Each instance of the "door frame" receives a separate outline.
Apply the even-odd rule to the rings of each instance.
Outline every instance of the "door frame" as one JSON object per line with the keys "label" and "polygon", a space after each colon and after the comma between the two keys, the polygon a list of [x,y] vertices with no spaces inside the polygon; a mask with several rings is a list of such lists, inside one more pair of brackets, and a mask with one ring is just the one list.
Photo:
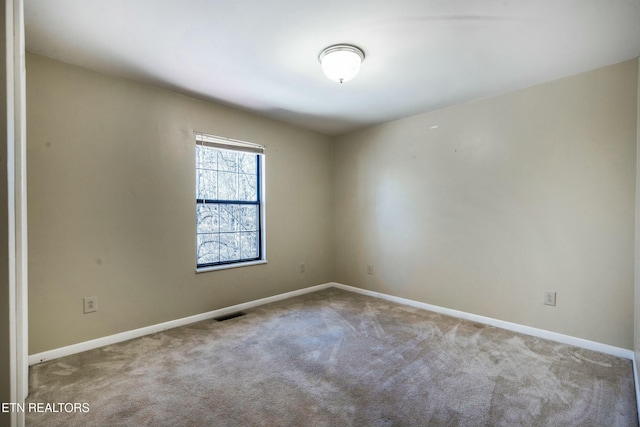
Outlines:
{"label": "door frame", "polygon": [[[10,394],[11,401],[23,405],[28,393],[28,273],[27,262],[28,258],[27,245],[26,130],[26,81],[24,15],[24,0],[5,0],[7,96],[7,167],[8,195],[7,199],[8,217],[9,304]],[[24,411],[12,411],[10,425],[17,427],[25,426]]]}

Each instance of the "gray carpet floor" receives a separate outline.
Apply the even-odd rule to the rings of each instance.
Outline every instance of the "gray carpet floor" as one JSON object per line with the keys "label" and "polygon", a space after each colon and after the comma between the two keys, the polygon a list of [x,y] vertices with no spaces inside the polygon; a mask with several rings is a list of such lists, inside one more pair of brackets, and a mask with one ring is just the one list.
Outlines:
{"label": "gray carpet floor", "polygon": [[210,320],[47,362],[31,367],[29,403],[65,402],[89,404],[89,412],[27,413],[27,426],[512,426],[638,426],[631,361],[332,288],[248,310],[244,316],[220,322]]}

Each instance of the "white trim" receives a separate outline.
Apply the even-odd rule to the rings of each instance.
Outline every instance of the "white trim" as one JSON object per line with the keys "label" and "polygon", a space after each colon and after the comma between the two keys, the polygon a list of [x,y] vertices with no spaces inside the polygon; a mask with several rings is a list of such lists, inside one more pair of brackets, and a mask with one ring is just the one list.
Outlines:
{"label": "white trim", "polygon": [[634,351],[632,360],[633,366],[634,382],[635,388],[635,392],[637,407],[638,415],[640,419],[640,385],[638,379],[638,370],[637,366],[636,355]]}
{"label": "white trim", "polygon": [[247,150],[255,153],[264,154],[266,146],[251,142],[243,141],[225,137],[207,134],[199,131],[194,131],[196,138],[196,143],[200,145],[204,145],[224,149],[230,149],[238,151]]}
{"label": "white trim", "polygon": [[39,353],[35,354],[29,356],[29,364],[32,365],[70,355],[94,349],[108,345],[182,326],[243,310],[247,310],[262,305],[325,289],[331,286],[331,284],[322,284],[314,286],[269,297],[240,304],[204,313],[162,323],[120,333]]}
{"label": "white trim", "polygon": [[557,342],[571,345],[631,360],[633,360],[634,352],[630,350],[588,340],[527,326],[469,313],[398,297],[337,283],[332,283],[332,286],[340,289],[387,300],[447,315],[493,326],[508,330]]}
{"label": "white trim", "polygon": [[[634,355],[633,351],[587,340],[540,329],[473,314],[393,296],[333,282],[322,284],[248,302],[204,313],[124,332],[35,354],[29,356],[29,365],[32,365],[128,340],[224,315],[239,311],[246,310],[266,304],[333,287],[343,290],[386,300],[426,310],[493,326],[508,330],[608,354],[633,361],[635,375],[637,375]],[[636,391],[639,386],[636,380]]]}
{"label": "white trim", "polygon": [[[26,399],[29,393],[28,386],[28,250],[27,223],[27,158],[26,135],[26,73],[25,50],[24,15],[24,0],[14,0],[14,59],[15,147],[15,177],[16,241],[16,309],[18,333],[17,349],[18,373],[19,381],[18,390],[21,400]],[[23,414],[18,414],[18,424],[23,422]]]}
{"label": "white trim", "polygon": [[267,260],[265,258],[264,260],[248,261],[244,262],[240,262],[229,264],[222,264],[214,266],[206,267],[196,268],[196,273],[203,273],[211,271],[221,270],[234,268],[252,266],[254,265],[267,264]]}
{"label": "white trim", "polygon": [[[5,44],[6,74],[7,174],[8,248],[9,337],[10,399],[12,403],[23,404],[28,394],[28,378],[27,269],[26,154],[26,95],[25,84],[26,78],[24,36],[24,7],[23,0],[5,1]],[[9,425],[22,427],[25,423],[24,412],[11,412]]]}
{"label": "white trim", "polygon": [[[637,363],[637,352],[640,346],[640,342],[638,342],[640,335],[640,307],[637,306],[640,290],[640,195],[640,158],[640,128],[640,71],[638,74],[638,86],[636,95],[638,112],[638,117],[636,139],[636,167],[635,210],[635,225],[634,268],[634,356],[633,361],[636,398],[639,419],[640,417],[640,388]],[[638,65],[640,68],[640,58],[638,58]]]}

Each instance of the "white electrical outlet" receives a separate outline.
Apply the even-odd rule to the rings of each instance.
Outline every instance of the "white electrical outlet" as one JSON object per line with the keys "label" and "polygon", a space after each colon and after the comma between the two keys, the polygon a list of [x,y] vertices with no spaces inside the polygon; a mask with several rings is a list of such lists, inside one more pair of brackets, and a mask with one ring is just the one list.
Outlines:
{"label": "white electrical outlet", "polygon": [[544,291],[544,297],[543,301],[545,305],[555,306],[556,304],[556,292],[548,291]]}
{"label": "white electrical outlet", "polygon": [[372,264],[368,264],[367,267],[367,274],[369,274],[373,275],[374,273],[374,266]]}
{"label": "white electrical outlet", "polygon": [[304,273],[305,271],[305,265],[304,263],[300,263],[299,266],[299,271],[300,273]]}
{"label": "white electrical outlet", "polygon": [[92,312],[96,312],[98,308],[97,307],[97,298],[98,297],[95,296],[91,297],[85,297],[83,298],[84,306],[84,314],[90,313]]}

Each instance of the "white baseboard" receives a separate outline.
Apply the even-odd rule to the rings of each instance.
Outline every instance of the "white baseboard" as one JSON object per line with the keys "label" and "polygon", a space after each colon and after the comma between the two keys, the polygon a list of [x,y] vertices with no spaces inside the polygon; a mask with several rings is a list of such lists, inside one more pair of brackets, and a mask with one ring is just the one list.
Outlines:
{"label": "white baseboard", "polygon": [[433,305],[419,302],[412,300],[398,297],[337,283],[331,283],[331,286],[341,289],[387,300],[447,315],[493,326],[508,330],[579,347],[627,359],[634,360],[634,352],[630,350],[549,331],[478,315]]}
{"label": "white baseboard", "polygon": [[636,356],[635,352],[634,351],[632,360],[633,364],[633,371],[634,377],[635,391],[637,407],[638,414],[639,420],[640,418],[640,387],[638,375],[638,372]]}
{"label": "white baseboard", "polygon": [[28,360],[30,366],[36,364],[70,355],[86,351],[151,334],[205,320],[252,308],[266,304],[325,289],[332,286],[332,284],[327,283],[281,294],[228,307],[162,323],[103,337],[35,354],[29,356]]}
{"label": "white baseboard", "polygon": [[562,334],[482,316],[406,299],[342,284],[331,282],[244,303],[200,314],[128,331],[35,354],[29,356],[29,365],[32,365],[128,340],[224,315],[239,311],[317,291],[331,287],[378,298],[455,317],[477,322],[529,335],[600,352],[628,359],[633,361],[636,392],[639,397],[635,359],[633,351]]}

